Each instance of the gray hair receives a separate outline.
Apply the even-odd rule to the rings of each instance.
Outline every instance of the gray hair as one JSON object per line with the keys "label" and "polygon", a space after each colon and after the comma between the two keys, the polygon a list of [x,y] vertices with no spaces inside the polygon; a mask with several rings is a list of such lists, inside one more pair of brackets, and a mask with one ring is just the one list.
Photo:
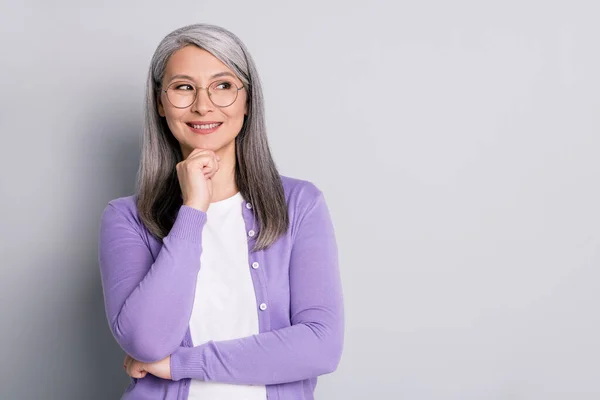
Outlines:
{"label": "gray hair", "polygon": [[148,230],[160,240],[167,235],[173,225],[178,210],[182,203],[181,192],[175,166],[183,157],[179,143],[170,131],[165,119],[158,114],[158,102],[163,76],[169,57],[176,51],[188,45],[194,45],[209,52],[231,69],[244,84],[247,89],[248,113],[241,129],[235,140],[236,152],[235,181],[243,197],[253,205],[252,210],[259,223],[259,233],[253,250],[261,250],[269,246],[288,229],[289,221],[282,181],[271,154],[267,139],[262,89],[258,73],[252,57],[241,40],[228,30],[211,24],[199,23],[179,28],[168,34],[159,44],[151,60],[147,78],[144,127],[141,156],[136,183],[136,205],[140,218]]}

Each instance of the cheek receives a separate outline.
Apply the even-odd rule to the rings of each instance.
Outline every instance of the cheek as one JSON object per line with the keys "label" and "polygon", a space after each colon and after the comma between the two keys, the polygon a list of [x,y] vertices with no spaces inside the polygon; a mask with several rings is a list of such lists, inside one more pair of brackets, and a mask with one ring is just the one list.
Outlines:
{"label": "cheek", "polygon": [[175,137],[180,138],[182,129],[185,129],[185,126],[182,127],[183,122],[182,121],[182,115],[179,113],[171,111],[166,111],[166,121],[169,128],[171,132]]}
{"label": "cheek", "polygon": [[185,113],[178,109],[172,108],[167,109],[169,110],[165,110],[167,120],[173,125],[178,123],[182,121],[184,117]]}
{"label": "cheek", "polygon": [[233,109],[233,105],[231,109],[227,110],[226,114],[229,119],[237,121],[240,120],[244,121],[243,120],[245,112],[245,109],[243,103],[237,104],[237,101],[234,108]]}

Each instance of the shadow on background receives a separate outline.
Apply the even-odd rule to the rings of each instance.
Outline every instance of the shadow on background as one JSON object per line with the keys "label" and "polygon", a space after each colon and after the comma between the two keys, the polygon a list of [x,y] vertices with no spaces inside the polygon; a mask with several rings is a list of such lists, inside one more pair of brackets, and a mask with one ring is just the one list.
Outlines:
{"label": "shadow on background", "polygon": [[[95,272],[86,279],[88,285],[82,292],[81,303],[77,310],[76,321],[80,321],[76,339],[80,346],[78,353],[84,355],[88,361],[84,364],[88,369],[87,374],[80,372],[79,376],[88,375],[88,381],[81,385],[77,385],[78,393],[71,393],[63,398],[101,400],[120,398],[129,383],[129,377],[121,367],[126,353],[119,346],[111,333],[106,316],[98,262],[97,244],[100,216],[107,203],[114,198],[133,195],[138,165],[142,132],[142,119],[127,113],[127,110],[135,109],[135,105],[123,105],[115,98],[112,105],[103,109],[102,115],[94,115],[89,120],[102,122],[92,141],[93,145],[90,151],[94,153],[95,170],[86,171],[83,178],[88,180],[84,187],[93,189],[82,193],[81,204],[88,204],[81,213],[86,214],[90,212],[90,208],[94,210],[92,217],[85,224],[90,239],[82,258],[82,269]],[[101,98],[110,98],[110,94],[106,93]],[[103,181],[96,180],[95,177],[102,177]],[[92,202],[96,207],[89,207]]]}

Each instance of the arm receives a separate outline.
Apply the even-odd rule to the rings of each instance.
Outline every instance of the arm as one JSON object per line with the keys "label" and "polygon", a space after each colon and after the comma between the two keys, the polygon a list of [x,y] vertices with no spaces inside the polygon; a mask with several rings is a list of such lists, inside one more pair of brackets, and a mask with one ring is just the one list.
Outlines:
{"label": "arm", "polygon": [[322,192],[310,206],[299,226],[291,253],[290,266],[291,326],[246,337],[222,341],[210,341],[194,347],[179,347],[170,357],[172,379],[176,381],[185,378],[240,384],[274,384],[302,380],[334,371],[337,367],[342,353],[344,331],[344,316],[341,281],[339,273],[337,249],[332,222]]}
{"label": "arm", "polygon": [[163,246],[155,260],[140,234],[139,227],[123,213],[109,203],[101,216],[99,240],[99,261],[106,314],[112,334],[123,350],[137,360],[144,362],[154,362],[164,358],[180,345],[187,329],[192,310],[197,276],[200,266],[202,228],[206,221],[206,215],[203,211],[183,205],[180,209],[174,224],[168,235],[163,238]]}

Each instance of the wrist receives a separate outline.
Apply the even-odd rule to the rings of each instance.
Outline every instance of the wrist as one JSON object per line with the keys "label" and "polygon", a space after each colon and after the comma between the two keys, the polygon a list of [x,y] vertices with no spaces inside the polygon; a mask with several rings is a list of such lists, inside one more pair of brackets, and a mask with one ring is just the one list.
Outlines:
{"label": "wrist", "polygon": [[197,210],[205,212],[207,211],[207,207],[204,206],[200,204],[192,202],[186,202],[182,204]]}

